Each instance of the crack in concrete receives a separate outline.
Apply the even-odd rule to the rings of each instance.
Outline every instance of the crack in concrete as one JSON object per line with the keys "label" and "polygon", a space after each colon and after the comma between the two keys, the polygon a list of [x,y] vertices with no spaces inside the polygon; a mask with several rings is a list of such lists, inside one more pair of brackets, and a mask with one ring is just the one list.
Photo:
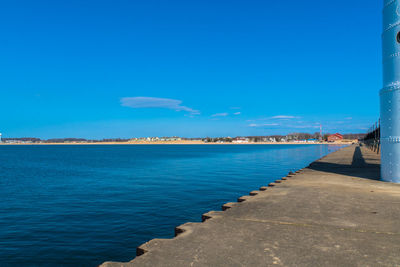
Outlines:
{"label": "crack in concrete", "polygon": [[388,235],[400,235],[400,231],[399,233],[391,232],[384,232],[365,229],[347,228],[324,224],[314,224],[300,223],[290,222],[278,221],[270,220],[250,219],[240,218],[236,218],[233,220],[240,221],[246,221],[262,223],[269,223],[279,225],[288,225],[292,226],[309,227],[323,227],[334,228],[343,231],[350,231],[362,233],[363,233],[383,234]]}

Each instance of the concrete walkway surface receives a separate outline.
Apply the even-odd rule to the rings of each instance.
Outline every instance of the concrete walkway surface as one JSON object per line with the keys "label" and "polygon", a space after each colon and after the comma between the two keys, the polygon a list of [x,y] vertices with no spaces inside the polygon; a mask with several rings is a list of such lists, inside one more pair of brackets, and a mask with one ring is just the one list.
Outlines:
{"label": "concrete walkway surface", "polygon": [[300,266],[400,266],[400,185],[379,181],[379,155],[366,148],[353,145],[331,154],[313,163],[308,167],[293,175],[283,178],[270,185],[239,199],[240,203],[228,203],[223,206],[224,211],[212,212],[203,215],[204,223],[187,223],[176,228],[177,237],[173,239],[154,239],[138,247],[138,254],[142,255],[127,263],[110,262],[102,263],[102,267],[122,266]]}

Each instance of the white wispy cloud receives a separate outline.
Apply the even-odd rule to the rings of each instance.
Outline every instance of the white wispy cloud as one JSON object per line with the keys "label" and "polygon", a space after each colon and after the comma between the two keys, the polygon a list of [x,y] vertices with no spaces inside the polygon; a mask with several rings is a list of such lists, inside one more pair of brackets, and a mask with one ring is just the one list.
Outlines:
{"label": "white wispy cloud", "polygon": [[273,119],[292,119],[296,118],[295,116],[283,115],[279,115],[271,117]]}
{"label": "white wispy cloud", "polygon": [[240,112],[235,112],[234,115],[240,115],[242,113]]}
{"label": "white wispy cloud", "polygon": [[173,110],[178,111],[183,111],[191,113],[193,115],[197,115],[201,113],[199,111],[186,106],[181,105],[182,101],[180,100],[164,98],[146,97],[124,97],[122,98],[121,99],[121,105],[126,107],[135,108],[164,108]]}
{"label": "white wispy cloud", "polygon": [[273,132],[279,133],[288,132],[312,132],[319,131],[321,125],[324,133],[334,133],[332,132],[348,133],[352,132],[354,133],[363,132],[367,127],[372,119],[368,118],[366,119],[362,119],[351,117],[345,117],[340,121],[333,118],[321,120],[321,118],[314,118],[302,117],[294,115],[293,116],[285,115],[276,115],[278,116],[250,119],[246,120],[246,125],[254,130],[267,130],[272,133]]}
{"label": "white wispy cloud", "polygon": [[211,117],[224,117],[229,115],[229,113],[218,113],[211,115]]}
{"label": "white wispy cloud", "polygon": [[260,124],[256,124],[255,123],[247,125],[250,127],[259,127],[274,126],[279,126],[279,124],[275,123]]}

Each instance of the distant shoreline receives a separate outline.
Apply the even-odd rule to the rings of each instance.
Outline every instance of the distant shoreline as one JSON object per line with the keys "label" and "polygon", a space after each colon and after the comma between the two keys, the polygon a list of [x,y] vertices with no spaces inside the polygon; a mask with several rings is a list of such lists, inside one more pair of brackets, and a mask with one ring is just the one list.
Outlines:
{"label": "distant shoreline", "polygon": [[314,142],[316,143],[310,142],[254,142],[232,143],[227,142],[223,143],[218,143],[210,142],[208,143],[200,141],[169,141],[147,142],[79,142],[57,143],[0,143],[0,146],[6,146],[37,145],[314,145],[318,144],[333,145],[346,145],[354,143],[356,141],[348,140],[340,142]]}

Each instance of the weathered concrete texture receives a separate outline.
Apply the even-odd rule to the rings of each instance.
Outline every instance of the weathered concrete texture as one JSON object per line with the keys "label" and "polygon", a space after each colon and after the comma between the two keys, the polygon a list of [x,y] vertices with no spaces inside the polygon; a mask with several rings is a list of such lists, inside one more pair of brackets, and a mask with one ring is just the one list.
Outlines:
{"label": "weathered concrete texture", "polygon": [[205,223],[189,223],[176,228],[177,238],[166,240],[155,239],[141,246],[138,251],[145,254],[127,263],[106,262],[102,266],[268,266],[276,265],[287,266],[400,266],[400,185],[378,181],[379,171],[379,156],[365,147],[352,146],[343,149],[315,162],[306,168],[267,188],[262,187],[260,191],[253,191],[251,197],[242,198],[243,202],[224,204],[224,212],[211,212],[204,215]]}

